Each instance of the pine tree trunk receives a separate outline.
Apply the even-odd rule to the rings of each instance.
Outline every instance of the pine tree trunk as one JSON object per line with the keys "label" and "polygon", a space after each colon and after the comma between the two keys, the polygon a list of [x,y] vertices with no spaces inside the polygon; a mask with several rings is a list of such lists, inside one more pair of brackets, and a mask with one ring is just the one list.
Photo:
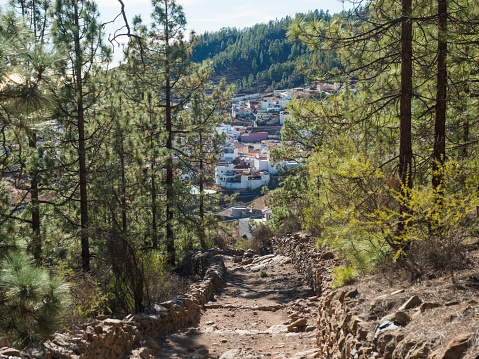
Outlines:
{"label": "pine tree trunk", "polygon": [[[30,190],[31,200],[31,210],[33,242],[33,246],[32,250],[35,261],[37,266],[41,266],[42,262],[42,243],[40,231],[40,213],[39,209],[38,176],[38,172],[36,168],[30,172],[31,182]],[[33,150],[37,148],[36,144],[37,140],[35,131],[29,134],[29,148]]]}
{"label": "pine tree trunk", "polygon": [[123,235],[126,235],[127,227],[127,220],[126,199],[126,189],[125,168],[124,150],[123,145],[123,137],[122,135],[121,150],[120,162],[121,170],[121,187],[122,185],[121,192],[121,203],[122,225],[122,229]]}
{"label": "pine tree trunk", "polygon": [[78,8],[78,4],[75,2],[75,63],[77,94],[77,107],[78,117],[77,121],[78,133],[78,146],[79,166],[80,188],[80,210],[81,232],[81,248],[82,268],[85,272],[90,270],[89,232],[87,188],[87,186],[86,152],[85,141],[85,126],[84,115],[83,96],[82,63],[81,47],[79,29],[80,29]]}
{"label": "pine tree trunk", "polygon": [[[170,37],[169,20],[167,20],[165,24],[165,58],[166,62],[165,75],[166,80],[165,87],[165,109],[166,115],[165,124],[167,135],[167,140],[166,147],[168,152],[168,156],[166,160],[166,239],[167,263],[171,266],[175,266],[176,253],[175,244],[175,240],[173,230],[173,224],[174,212],[173,207],[174,203],[173,172],[173,137],[171,92],[169,56],[170,56]],[[169,19],[169,4],[165,2],[165,18]]]}
{"label": "pine tree trunk", "polygon": [[[405,223],[406,219],[410,212],[407,200],[410,196],[410,189],[412,189],[412,161],[411,124],[412,110],[411,112],[412,96],[412,22],[410,17],[412,10],[412,0],[402,0],[402,28],[401,47],[402,51],[401,60],[401,84],[400,107],[400,137],[399,160],[399,175],[401,183],[401,192],[404,200],[400,205],[400,210],[401,218],[398,227],[399,234],[404,234],[406,224]],[[402,243],[402,250],[407,249],[408,244]]]}
{"label": "pine tree trunk", "polygon": [[175,259],[176,255],[173,228],[173,219],[174,215],[173,206],[174,193],[173,182],[173,134],[172,123],[170,82],[168,77],[166,83],[166,130],[168,135],[166,147],[168,151],[168,156],[166,160],[166,224],[167,258],[167,263],[173,267],[175,264]]}
{"label": "pine tree trunk", "polygon": [[[202,156],[201,155],[199,166],[200,164],[200,170],[199,175],[200,173],[199,190],[199,210],[200,218],[199,235],[200,245],[202,249],[206,250],[207,248],[205,238],[205,232],[204,219],[205,215],[204,206],[204,179],[203,175],[204,165]],[[199,136],[200,136],[199,140],[201,145],[202,141],[202,133],[200,132]]]}
{"label": "pine tree trunk", "polygon": [[447,0],[439,0],[438,5],[438,53],[437,76],[436,111],[434,139],[433,162],[432,167],[433,171],[432,182],[433,187],[436,193],[442,193],[440,187],[443,183],[444,178],[443,169],[445,158],[445,143],[446,115],[447,105],[446,101],[447,93],[447,66],[446,62],[447,56],[447,43],[446,39],[447,25]]}
{"label": "pine tree trunk", "polygon": [[[157,215],[157,193],[156,189],[155,172],[156,171],[152,170],[151,179],[151,199],[152,221],[152,244],[153,248],[157,249],[158,247],[158,242]],[[155,166],[154,160],[152,163],[152,168],[156,167]]]}

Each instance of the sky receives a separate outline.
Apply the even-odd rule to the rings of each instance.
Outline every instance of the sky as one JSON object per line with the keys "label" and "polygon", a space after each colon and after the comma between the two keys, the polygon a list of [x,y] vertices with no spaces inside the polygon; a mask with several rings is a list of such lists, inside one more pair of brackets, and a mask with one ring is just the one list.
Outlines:
{"label": "sky", "polygon": [[[194,30],[198,34],[208,31],[217,31],[224,27],[235,27],[240,29],[271,20],[280,19],[286,16],[318,9],[329,10],[331,14],[341,11],[347,3],[343,4],[342,0],[177,0],[183,7],[186,17],[188,31]],[[137,14],[141,14],[144,21],[147,24],[151,10],[151,0],[123,0],[127,16],[130,21]],[[120,7],[118,0],[96,0],[102,21],[111,21],[119,13]],[[0,0],[0,6],[4,7],[8,0]],[[117,19],[118,24],[122,19]]]}
{"label": "sky", "polygon": [[[224,27],[234,27],[241,29],[260,23],[265,23],[269,21],[283,18],[289,15],[293,16],[297,13],[304,13],[310,10],[328,10],[332,14],[348,8],[348,0],[177,0],[183,7],[187,23],[187,33],[193,30],[198,34],[220,30]],[[151,0],[123,0],[126,14],[131,24],[131,20],[135,15],[140,14],[144,23],[148,24],[151,11]],[[116,0],[96,0],[100,14],[100,21],[105,22],[112,21],[120,12],[120,3]],[[119,17],[115,23],[107,26],[105,30],[107,36],[123,25],[123,20]],[[0,0],[0,5],[3,9],[9,0]],[[123,37],[121,42],[127,41]]]}
{"label": "sky", "polygon": [[[340,11],[347,5],[338,0],[177,0],[183,7],[187,22],[187,28],[200,34],[206,31],[217,31],[224,27],[236,27],[240,29],[271,20],[280,19],[286,16],[317,9],[335,13]],[[151,8],[150,0],[124,0],[126,13],[129,19],[140,12],[146,24]],[[114,17],[119,11],[119,2],[115,0],[97,0],[102,19],[105,21],[107,17]]]}

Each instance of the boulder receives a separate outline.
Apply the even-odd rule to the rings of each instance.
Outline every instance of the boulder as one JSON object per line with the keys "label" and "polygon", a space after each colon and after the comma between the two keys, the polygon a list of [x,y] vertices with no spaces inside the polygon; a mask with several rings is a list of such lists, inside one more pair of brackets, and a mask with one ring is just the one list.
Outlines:
{"label": "boulder", "polygon": [[394,314],[394,322],[402,326],[406,326],[411,320],[411,319],[409,316],[409,315],[402,311],[399,311]]}
{"label": "boulder", "polygon": [[397,310],[402,311],[418,307],[419,306],[422,304],[422,300],[416,295],[415,295],[411,297]]}
{"label": "boulder", "polygon": [[241,349],[231,349],[224,353],[220,358],[221,359],[233,359],[237,358],[237,356],[241,353]]}
{"label": "boulder", "polygon": [[21,353],[19,350],[12,348],[4,347],[0,349],[0,355],[8,356],[21,357]]}
{"label": "boulder", "polygon": [[443,353],[434,353],[432,357],[434,359],[460,359],[467,349],[471,340],[475,335],[472,333],[462,334],[457,336],[452,340],[449,343],[447,347]]}
{"label": "boulder", "polygon": [[288,331],[294,331],[294,328],[303,328],[307,326],[307,320],[306,318],[303,318],[299,319],[290,324],[287,328],[288,328]]}
{"label": "boulder", "polygon": [[206,348],[203,348],[196,350],[191,357],[191,359],[205,359],[209,358],[209,352]]}

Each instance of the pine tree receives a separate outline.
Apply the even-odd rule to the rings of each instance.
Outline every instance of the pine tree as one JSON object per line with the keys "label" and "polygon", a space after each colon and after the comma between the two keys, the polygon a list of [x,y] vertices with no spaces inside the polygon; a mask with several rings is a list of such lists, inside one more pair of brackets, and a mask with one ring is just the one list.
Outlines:
{"label": "pine tree", "polygon": [[[82,267],[84,271],[90,271],[90,257],[88,199],[87,175],[88,171],[87,156],[88,149],[87,142],[90,136],[86,131],[86,125],[90,118],[88,113],[98,96],[95,86],[95,64],[102,50],[101,33],[99,29],[97,8],[93,2],[86,0],[77,1],[71,0],[57,0],[55,4],[53,26],[53,40],[56,46],[63,48],[68,54],[62,68],[65,81],[62,90],[55,92],[59,98],[61,115],[60,121],[64,129],[64,133],[67,137],[65,144],[72,145],[76,152],[77,160],[74,167],[70,167],[70,171],[78,172],[79,202],[80,206],[81,248],[81,255]],[[70,194],[65,197],[76,197],[76,189]]]}
{"label": "pine tree", "polygon": [[[158,126],[158,131],[152,132],[154,142],[149,141],[154,148],[163,148],[162,165],[164,169],[164,196],[165,200],[164,215],[165,240],[168,264],[174,266],[176,257],[175,238],[175,213],[180,202],[179,196],[182,190],[176,190],[175,185],[178,181],[175,174],[174,156],[178,154],[185,131],[181,114],[194,93],[203,89],[203,85],[210,74],[207,68],[194,64],[190,61],[191,51],[191,44],[185,41],[184,34],[186,23],[182,7],[174,1],[168,0],[153,0],[152,24],[151,29],[141,26],[138,19],[135,24],[137,33],[146,39],[144,57],[142,62],[139,49],[132,47],[127,65],[130,72],[134,77],[135,91],[137,95],[131,95],[141,108],[147,109],[146,114],[149,118],[149,124]],[[156,209],[157,185],[152,181],[151,185],[152,204]],[[149,165],[159,165],[150,158]],[[156,226],[156,217],[153,221],[153,226]]]}
{"label": "pine tree", "polygon": [[206,230],[210,224],[215,221],[208,214],[208,204],[205,185],[209,182],[211,183],[213,170],[218,162],[224,140],[216,131],[215,127],[217,127],[223,120],[222,110],[225,110],[227,101],[232,95],[231,89],[224,89],[225,85],[223,81],[218,88],[217,87],[209,97],[205,92],[206,88],[194,94],[191,99],[190,107],[186,114],[187,118],[185,122],[186,134],[185,142],[182,151],[188,164],[187,167],[190,171],[193,177],[192,184],[198,187],[197,203],[198,209],[193,221],[200,245],[202,249],[207,249],[206,236]]}
{"label": "pine tree", "polygon": [[[21,24],[15,24],[15,18],[5,17],[5,21],[10,23],[12,32],[5,41],[10,50],[10,55],[4,59],[10,63],[9,72],[10,80],[6,82],[3,91],[2,111],[5,117],[4,126],[16,134],[17,154],[11,157],[14,162],[12,169],[20,169],[10,173],[21,181],[23,174],[20,168],[27,167],[29,187],[24,189],[31,199],[28,210],[32,218],[27,222],[31,224],[32,234],[31,248],[37,265],[41,265],[42,257],[41,220],[40,201],[39,195],[45,171],[41,167],[41,153],[46,153],[45,149],[41,149],[37,141],[39,134],[43,135],[43,142],[46,142],[51,112],[54,102],[49,89],[52,83],[52,72],[54,64],[60,59],[58,54],[47,50],[43,40],[34,36],[37,32],[44,33],[44,29],[31,23],[32,28],[26,28]],[[21,153],[24,146],[28,148],[29,155],[24,159]],[[33,13],[37,9],[31,9]]]}

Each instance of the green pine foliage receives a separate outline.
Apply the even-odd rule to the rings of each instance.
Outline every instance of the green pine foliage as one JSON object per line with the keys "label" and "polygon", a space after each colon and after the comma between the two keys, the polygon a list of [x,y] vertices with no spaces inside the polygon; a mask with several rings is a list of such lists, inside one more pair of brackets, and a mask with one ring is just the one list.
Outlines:
{"label": "green pine foliage", "polygon": [[[454,283],[454,271],[468,264],[464,241],[477,226],[472,219],[477,216],[477,184],[476,163],[478,123],[470,119],[470,112],[477,104],[477,73],[470,72],[477,68],[477,24],[478,2],[447,1],[446,12],[457,15],[448,22],[447,43],[448,49],[445,63],[440,45],[444,46],[444,37],[438,35],[444,28],[437,1],[430,6],[420,1],[413,2],[411,20],[413,41],[405,46],[412,46],[411,62],[406,62],[402,53],[405,39],[401,1],[377,0],[348,13],[334,15],[332,22],[295,20],[288,34],[315,49],[337,54],[337,61],[341,63],[336,72],[320,67],[310,69],[319,83],[333,77],[343,86],[339,91],[319,100],[296,100],[289,106],[294,118],[283,125],[282,136],[288,146],[275,154],[280,158],[295,158],[304,161],[305,166],[295,170],[303,173],[302,189],[298,190],[299,183],[285,179],[283,187],[270,195],[274,200],[273,213],[288,213],[301,219],[302,228],[319,234],[318,244],[333,246],[358,272],[367,272],[394,261],[411,272],[412,279],[433,273],[448,272]],[[408,81],[413,85],[409,99],[404,96]],[[280,226],[285,226],[285,215],[275,218]],[[446,111],[441,113],[439,103],[446,101]],[[448,77],[440,76],[446,67]],[[464,32],[465,26],[475,30]]]}
{"label": "green pine foliage", "polygon": [[[309,66],[314,62],[331,69],[337,66],[335,55],[320,52],[313,55],[305,44],[288,39],[287,34],[288,26],[294,21],[290,16],[282,19],[255,25],[245,29],[225,28],[215,32],[207,32],[199,36],[199,42],[194,46],[192,60],[198,62],[210,60],[215,70],[217,76],[225,77],[228,82],[235,84],[237,90],[248,91],[265,91],[275,89],[290,88],[302,85],[309,80],[303,75],[303,71],[297,65]],[[305,14],[296,14],[297,18],[316,19],[328,22],[331,18],[330,12],[316,11]]]}
{"label": "green pine foliage", "polygon": [[4,335],[10,337],[16,345],[23,346],[46,338],[52,333],[59,328],[63,314],[69,304],[69,291],[68,284],[60,277],[51,275],[47,269],[35,267],[32,260],[22,252],[14,252],[2,262],[2,272],[0,278],[0,327]]}

